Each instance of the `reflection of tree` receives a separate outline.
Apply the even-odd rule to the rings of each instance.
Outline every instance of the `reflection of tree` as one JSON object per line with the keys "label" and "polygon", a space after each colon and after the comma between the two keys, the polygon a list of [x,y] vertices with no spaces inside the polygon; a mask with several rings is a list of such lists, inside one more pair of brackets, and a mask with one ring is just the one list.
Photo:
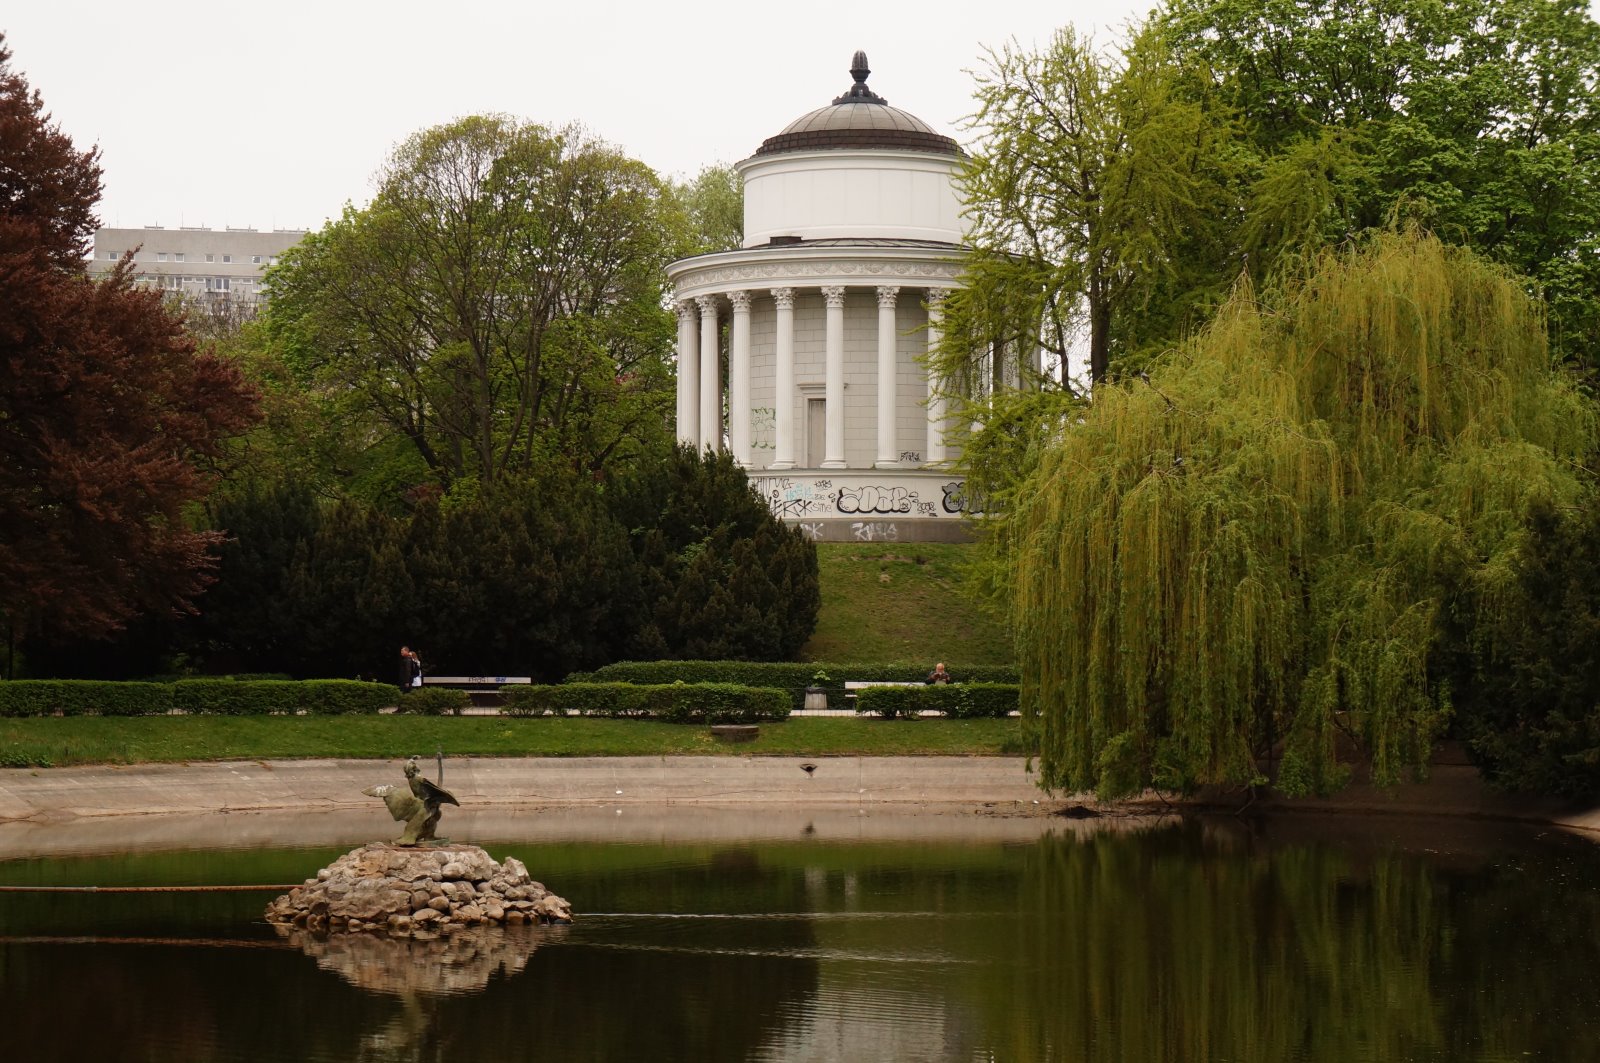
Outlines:
{"label": "reflection of tree", "polygon": [[1043,838],[1021,873],[1015,938],[989,946],[1008,958],[983,972],[972,992],[984,1002],[993,1048],[1000,1058],[1039,1060],[1383,1059],[1559,1056],[1573,1044],[1562,1031],[1589,1028],[1600,1018],[1600,1004],[1570,984],[1570,972],[1592,970],[1600,954],[1595,930],[1600,902],[1590,895],[1575,910],[1560,879],[1481,870],[1448,874],[1419,858],[1389,852],[1354,861],[1348,851],[1313,845],[1274,847],[1255,843],[1224,852],[1196,826],[1144,835],[1098,835],[1084,841]]}

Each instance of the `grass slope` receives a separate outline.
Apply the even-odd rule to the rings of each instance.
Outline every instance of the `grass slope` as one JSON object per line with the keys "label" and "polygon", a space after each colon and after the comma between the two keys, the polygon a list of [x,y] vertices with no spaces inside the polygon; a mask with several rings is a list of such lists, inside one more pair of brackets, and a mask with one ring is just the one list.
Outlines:
{"label": "grass slope", "polygon": [[160,763],[196,761],[320,758],[361,759],[427,754],[441,748],[449,756],[864,755],[1020,755],[1022,751],[1019,719],[885,721],[877,718],[805,717],[761,725],[760,736],[753,742],[730,744],[713,740],[707,727],[639,721],[578,718],[434,717],[379,715],[327,717],[248,717],[200,716],[31,718],[0,720],[0,766]]}
{"label": "grass slope", "polygon": [[964,594],[962,564],[971,544],[927,543],[818,543],[822,604],[816,629],[799,655],[804,661],[910,663],[928,666],[941,659],[956,667],[965,664],[1009,664],[1015,659],[1004,627],[986,615]]}

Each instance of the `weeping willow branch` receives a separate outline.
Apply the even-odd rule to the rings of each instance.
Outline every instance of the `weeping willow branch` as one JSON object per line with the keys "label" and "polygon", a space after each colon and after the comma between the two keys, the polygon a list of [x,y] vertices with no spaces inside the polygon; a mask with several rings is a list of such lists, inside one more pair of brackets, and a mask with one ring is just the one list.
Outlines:
{"label": "weeping willow branch", "polygon": [[1574,463],[1596,434],[1591,407],[1550,367],[1541,305],[1499,268],[1425,235],[1390,233],[1357,250],[1319,257],[1295,283],[1259,302],[1248,286],[1235,293],[1213,324],[1141,380],[1102,385],[1083,414],[1060,426],[997,519],[1023,676],[1025,715],[1038,740],[1045,786],[1117,796],[1148,786],[1170,789],[1261,784],[1261,759],[1282,739],[1280,788],[1291,793],[1328,792],[1347,777],[1335,737],[1356,735],[1382,785],[1421,765],[1449,715],[1449,694],[1428,675],[1446,576],[1490,602],[1508,582],[1531,502],[1573,503],[1586,487]]}

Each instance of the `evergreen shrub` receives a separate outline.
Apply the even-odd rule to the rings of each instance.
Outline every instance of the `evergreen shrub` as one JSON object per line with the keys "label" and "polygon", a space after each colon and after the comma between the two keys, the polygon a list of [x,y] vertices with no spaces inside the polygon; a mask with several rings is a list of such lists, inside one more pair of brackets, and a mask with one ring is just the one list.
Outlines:
{"label": "evergreen shrub", "polygon": [[[662,660],[616,662],[584,675],[586,681],[648,684],[683,683],[726,683],[748,686],[784,688],[789,693],[792,710],[802,709],[806,687],[813,685],[813,676],[821,671],[831,678],[824,686],[833,702],[845,694],[844,681],[923,682],[928,670],[920,666],[903,664]],[[955,670],[961,685],[986,683],[1017,684],[1018,676],[1015,666],[967,666]]]}
{"label": "evergreen shrub", "polygon": [[940,712],[948,718],[1003,718],[1019,710],[1019,686],[1013,683],[975,682],[912,687],[869,687],[858,691],[857,713],[873,713],[886,718],[905,717],[920,713]]}
{"label": "evergreen shrub", "polygon": [[384,708],[395,704],[399,695],[398,688],[388,684],[339,679],[306,680],[298,684],[303,692],[303,707],[308,713],[321,715],[374,714]]}
{"label": "evergreen shrub", "polygon": [[470,696],[466,690],[436,686],[411,689],[400,696],[397,711],[401,713],[423,715],[457,715],[471,704]]}
{"label": "evergreen shrub", "polygon": [[185,679],[173,684],[173,706],[189,714],[234,715],[294,715],[304,706],[304,689],[301,683],[280,680],[238,681],[227,679]]}
{"label": "evergreen shrub", "polygon": [[0,717],[28,717],[61,714],[66,716],[87,715],[129,716],[166,714],[173,706],[173,689],[170,684],[139,682],[120,682],[89,680],[14,680],[0,683]]}
{"label": "evergreen shrub", "polygon": [[784,690],[723,683],[685,683],[651,684],[616,682],[599,682],[538,686],[502,687],[505,715],[523,716],[580,714],[608,718],[648,718],[677,723],[728,723],[785,720],[790,712],[788,696]]}

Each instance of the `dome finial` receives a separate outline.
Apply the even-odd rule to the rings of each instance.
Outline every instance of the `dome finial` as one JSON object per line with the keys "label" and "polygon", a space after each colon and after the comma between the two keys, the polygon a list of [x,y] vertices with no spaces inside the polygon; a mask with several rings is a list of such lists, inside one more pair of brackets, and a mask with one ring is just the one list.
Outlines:
{"label": "dome finial", "polygon": [[871,72],[865,50],[858,50],[853,54],[850,72],[854,80],[852,87],[843,95],[834,99],[834,104],[853,103],[857,102],[868,103],[887,104],[887,100],[871,91],[866,85],[866,81]]}

